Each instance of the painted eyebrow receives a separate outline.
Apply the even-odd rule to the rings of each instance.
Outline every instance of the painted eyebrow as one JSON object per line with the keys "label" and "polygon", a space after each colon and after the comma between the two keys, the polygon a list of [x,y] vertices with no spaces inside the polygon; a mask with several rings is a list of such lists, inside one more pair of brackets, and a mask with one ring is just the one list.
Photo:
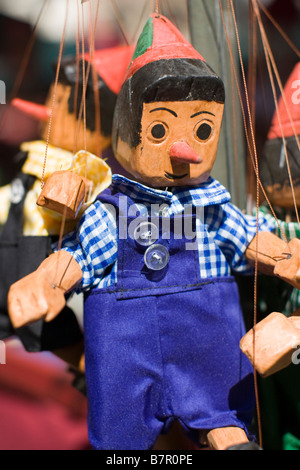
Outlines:
{"label": "painted eyebrow", "polygon": [[204,114],[208,114],[214,116],[216,115],[212,113],[207,111],[201,111],[199,112],[198,112],[190,116],[190,118],[196,117],[197,115]]}
{"label": "painted eyebrow", "polygon": [[167,111],[176,117],[178,117],[175,111],[172,110],[168,108],[162,107],[157,108],[153,109],[149,112],[151,113],[155,111],[158,111],[163,110]]}

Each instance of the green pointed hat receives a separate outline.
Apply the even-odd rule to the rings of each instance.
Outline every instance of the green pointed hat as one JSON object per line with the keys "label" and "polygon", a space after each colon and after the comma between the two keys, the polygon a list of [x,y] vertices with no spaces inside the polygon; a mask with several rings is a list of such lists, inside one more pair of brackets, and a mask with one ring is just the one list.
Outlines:
{"label": "green pointed hat", "polygon": [[175,59],[180,58],[204,60],[198,51],[190,44],[179,30],[164,16],[156,14],[152,14],[149,18],[138,40],[134,54],[125,79],[127,79],[143,66],[154,61],[164,59]]}

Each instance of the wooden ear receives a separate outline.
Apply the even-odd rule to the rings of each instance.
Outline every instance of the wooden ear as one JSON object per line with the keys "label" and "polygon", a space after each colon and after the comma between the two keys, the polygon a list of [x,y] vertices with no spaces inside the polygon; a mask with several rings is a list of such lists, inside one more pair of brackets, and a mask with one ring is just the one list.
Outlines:
{"label": "wooden ear", "polygon": [[37,200],[37,205],[53,210],[71,219],[75,219],[81,207],[85,200],[89,183],[87,179],[71,171],[57,171],[50,175],[45,184]]}
{"label": "wooden ear", "polygon": [[240,342],[240,347],[243,352],[248,358],[254,367],[262,377],[267,377],[284,368],[291,364],[293,353],[300,344],[300,330],[295,326],[300,324],[295,322],[278,312],[273,312],[261,321],[242,338]]}

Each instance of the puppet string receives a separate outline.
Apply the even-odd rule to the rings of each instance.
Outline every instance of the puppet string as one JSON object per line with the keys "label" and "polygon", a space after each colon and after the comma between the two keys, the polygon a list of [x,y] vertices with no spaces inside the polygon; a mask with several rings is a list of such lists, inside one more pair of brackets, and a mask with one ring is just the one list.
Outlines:
{"label": "puppet string", "polygon": [[[256,80],[257,72],[256,68],[257,60],[257,23],[256,18],[254,14],[251,2],[249,0],[249,56],[248,79],[248,84],[251,114],[252,116],[253,128],[255,131],[255,125],[256,103],[255,99],[256,89]],[[251,198],[250,210],[253,210],[252,203],[252,197],[255,191],[254,173],[250,170],[248,177],[248,194]],[[248,153],[247,164],[249,164],[249,155]]]}
{"label": "puppet string", "polygon": [[66,4],[66,8],[65,17],[62,35],[60,43],[59,53],[55,79],[51,105],[50,112],[47,134],[45,152],[41,180],[41,186],[43,189],[44,183],[45,173],[47,157],[50,137],[55,101],[56,101],[56,96],[58,81],[59,73],[61,64],[64,42],[65,34],[68,15],[69,0],[67,0]]}
{"label": "puppet string", "polygon": [[[95,18],[95,22],[92,26],[92,14],[91,3],[90,6],[90,62],[94,63],[93,62],[94,56],[94,43],[97,20],[100,0],[98,0],[97,4],[97,8]],[[77,11],[78,17],[77,26],[76,49],[76,66],[77,64],[76,73],[77,78],[76,82],[77,94],[76,100],[74,100],[74,109],[77,109],[78,90],[79,72],[79,57],[80,53],[79,38],[80,34],[79,21],[79,12],[78,1],[77,3]],[[63,212],[58,243],[58,249],[61,249],[65,226],[66,220],[66,216],[67,208],[65,207]],[[100,132],[100,109],[99,96],[95,98],[95,120],[99,115],[96,125],[96,131],[98,130],[97,136]],[[79,124],[83,110],[83,97],[81,101],[82,106],[79,112]],[[97,94],[95,90],[97,83],[97,75],[94,79],[94,93]],[[83,94],[85,97],[86,89],[87,79],[86,78]],[[82,166],[87,173],[86,164],[80,165],[82,169]],[[101,143],[99,137],[99,142],[100,148],[99,152],[101,153]],[[90,67],[88,67],[87,76],[89,75]],[[76,137],[79,132],[75,132]],[[77,167],[77,171],[80,168],[80,167]],[[77,145],[74,147],[77,148]],[[97,90],[98,92],[98,85]]]}
{"label": "puppet string", "polygon": [[111,2],[118,25],[120,29],[122,35],[127,45],[129,44],[129,42],[127,38],[127,34],[126,33],[125,34],[126,28],[123,21],[122,16],[118,7],[115,0],[111,0]]}
{"label": "puppet string", "polygon": [[273,55],[263,26],[259,10],[257,5],[256,0],[252,0],[257,17],[261,33],[267,66],[271,83],[272,89],[276,110],[278,120],[281,132],[285,155],[287,167],[291,189],[297,221],[300,227],[300,223],[298,209],[295,194],[290,167],[288,155],[286,146],[286,142],[283,131],[281,117],[279,111],[278,103],[272,70],[272,66],[274,71],[280,90],[291,125],[300,151],[299,141],[286,99],[284,90],[279,75]]}
{"label": "puppet string", "polygon": [[[36,21],[31,32],[30,37],[25,49],[24,53],[23,53],[21,62],[14,85],[12,90],[8,101],[11,102],[17,95],[19,91],[27,68],[31,54],[33,46],[35,42],[36,36],[36,30],[45,7],[48,0],[44,0],[43,4],[39,13]],[[1,118],[0,125],[0,135],[6,121],[7,114],[10,108],[6,107],[4,112]]]}
{"label": "puppet string", "polygon": [[144,5],[138,21],[137,24],[137,28],[136,26],[135,31],[132,37],[131,44],[132,42],[132,44],[136,42],[136,38],[145,13],[148,6],[149,5],[148,0],[146,0],[144,3]]}
{"label": "puppet string", "polygon": [[189,41],[192,42],[191,25],[190,26],[189,15],[189,1],[187,0],[185,0],[186,12],[186,30],[188,31],[189,39],[190,37]]}
{"label": "puppet string", "polygon": [[97,8],[95,18],[95,24],[93,28],[92,21],[93,14],[92,9],[92,4],[90,7],[90,50],[91,48],[90,56],[90,60],[92,64],[92,69],[93,91],[95,107],[95,130],[97,138],[97,156],[101,157],[102,153],[102,146],[101,125],[100,102],[100,96],[98,84],[98,78],[96,69],[94,63],[95,43],[96,25],[98,16],[99,6],[100,0],[98,0],[97,4]]}
{"label": "puppet string", "polygon": [[271,259],[276,262],[288,259],[292,258],[290,253],[282,253],[281,256],[272,256],[265,253],[259,251],[255,249],[249,247],[248,246],[247,251],[251,251],[261,255],[267,258]]}
{"label": "puppet string", "polygon": [[[230,67],[231,94],[232,100],[232,124],[233,132],[234,154],[234,165],[236,184],[236,196],[238,206],[240,201],[240,196],[239,175],[239,166],[238,162],[239,162],[238,148],[237,125],[236,103],[236,99],[234,78],[233,74],[232,67]],[[232,37],[232,24],[230,16],[228,19],[230,37]]]}
{"label": "puppet string", "polygon": [[[57,271],[56,274],[54,277],[54,279],[51,285],[52,285],[53,288],[60,288],[62,284],[64,278],[69,268],[72,261],[72,257],[71,257],[66,266],[64,270],[60,276],[60,279],[58,279]],[[60,261],[59,258],[61,253],[59,252],[58,251],[58,255],[57,268],[58,266]]]}
{"label": "puppet string", "polygon": [[[273,53],[272,53],[270,45],[264,28],[259,10],[257,6],[259,0],[251,0],[255,1],[257,17],[258,19],[259,25],[261,29],[263,40],[265,44],[267,52],[271,62],[280,90],[286,109],[289,119],[292,128],[296,139],[299,150],[300,150],[300,145],[298,135],[296,131],[294,122],[291,115],[289,107],[288,107],[283,87],[275,61]],[[295,48],[289,39],[285,35],[285,38],[290,46],[296,53],[299,57],[300,55],[299,50]],[[276,92],[275,94],[275,100],[276,98]]]}
{"label": "puppet string", "polygon": [[[222,20],[230,55],[231,65],[233,71],[241,107],[247,143],[253,164],[254,170],[257,176],[257,186],[259,182],[257,158],[253,156],[253,151],[256,152],[253,128],[251,124],[251,112],[249,104],[249,100],[247,90],[247,86],[243,64],[238,30],[237,25],[234,8],[232,2],[227,1],[227,8],[232,10],[232,15],[234,22],[240,61],[242,72],[244,86],[245,88],[247,107],[250,123],[250,128],[252,139],[252,147],[250,143],[249,132],[247,126],[247,122],[241,94],[239,87],[239,82],[234,62],[231,43],[229,39],[221,0],[219,0],[219,4]],[[257,413],[259,432],[259,439],[261,443],[261,426],[259,400],[257,386],[257,380],[255,368],[254,369],[254,379],[256,402]],[[256,255],[255,265],[254,288],[254,325],[256,324],[257,310],[257,267],[258,261]],[[257,238],[256,238],[256,253],[258,249]],[[258,211],[257,213],[257,232],[258,230]],[[257,205],[258,203],[258,197],[257,199]]]}
{"label": "puppet string", "polygon": [[176,17],[174,15],[172,11],[172,9],[170,5],[169,0],[165,0],[167,7],[169,11],[170,18],[173,24],[175,24],[178,29],[180,29],[177,20],[176,22]]}
{"label": "puppet string", "polygon": [[268,204],[274,218],[277,224],[283,240],[288,243],[284,232],[281,227],[276,214],[269,199],[261,182],[259,177],[258,170],[254,162],[253,152],[251,147],[248,133],[247,122],[244,107],[243,101],[240,90],[239,85],[239,79],[237,73],[233,56],[232,46],[229,37],[226,26],[222,4],[219,0],[221,15],[225,34],[229,52],[231,65],[231,69],[233,73],[240,105],[245,133],[246,142],[249,150],[249,154],[251,158],[253,168],[258,182],[259,182],[260,188]]}
{"label": "puppet string", "polygon": [[299,58],[300,56],[300,51],[283,30],[273,17],[261,2],[260,0],[256,0],[260,8],[279,32],[290,47],[296,54]]}
{"label": "puppet string", "polygon": [[[254,154],[254,162],[257,175],[259,174],[258,169],[258,161],[255,140],[253,124],[248,91],[243,62],[240,41],[235,12],[234,6],[232,0],[228,0],[227,4],[231,9],[236,35],[238,50],[243,82],[246,100],[247,110],[248,114],[251,137],[252,146]],[[256,406],[258,427],[259,443],[262,448],[262,442],[261,421],[259,399],[257,383],[257,374],[255,370],[255,354],[254,357],[254,383],[256,399]],[[255,328],[257,321],[257,286],[258,264],[258,257],[256,254],[255,261],[254,290],[254,318],[253,322]],[[257,212],[256,217],[256,228],[257,234],[259,229],[258,219],[259,215],[259,183],[257,178],[256,192],[257,196],[256,207]],[[258,253],[258,237],[256,237],[256,253]],[[255,335],[254,333],[253,345],[254,344],[253,348],[255,352]]]}
{"label": "puppet string", "polygon": [[75,154],[77,150],[77,138],[78,134],[76,131],[76,127],[77,127],[76,123],[77,113],[78,102],[79,82],[79,71],[80,63],[79,65],[80,45],[80,41],[79,37],[80,37],[79,15],[79,7],[78,0],[76,1],[77,13],[77,21],[76,42],[76,80],[74,94],[74,112],[75,116],[74,125],[74,142],[73,153]]}
{"label": "puppet string", "polygon": [[[91,60],[89,60],[87,66],[87,68],[85,72],[85,83],[83,86],[81,99],[80,106],[77,118],[77,124],[76,139],[77,139],[80,133],[81,121],[82,123],[83,116],[85,99],[87,87],[88,80],[91,68]],[[90,43],[89,53],[91,58],[92,52],[92,47]],[[95,35],[96,26],[96,22],[95,20],[94,31],[94,37]],[[83,67],[85,63],[85,61],[84,60],[83,63]],[[78,57],[80,55],[79,51],[78,53]]]}
{"label": "puppet string", "polygon": [[[63,210],[59,236],[58,243],[58,250],[62,249],[61,248],[65,227],[67,214],[67,206],[65,206]],[[79,65],[78,56],[80,52],[79,41],[79,9],[77,3],[77,16],[78,20],[77,25],[76,51],[76,62],[77,68],[76,70],[77,80],[79,76]],[[58,65],[60,65],[62,56],[62,48],[64,36],[65,32],[66,20],[65,21],[64,30],[61,42],[60,52],[58,61]],[[85,66],[83,60],[83,90],[85,90]],[[59,258],[58,258],[56,267],[56,271],[54,275],[54,280],[56,279],[57,277],[59,265]],[[57,86],[58,77],[59,71],[59,67],[57,67],[57,72],[55,85]],[[82,46],[82,54],[84,59],[84,42],[83,42]],[[76,96],[75,108],[74,110],[76,116],[77,102],[77,98]],[[82,23],[84,23],[83,10],[83,3],[82,6]],[[84,41],[84,35],[83,33],[82,40]],[[78,95],[78,87],[77,89],[77,97]],[[83,104],[85,105],[85,102],[83,99]],[[53,283],[54,286],[56,284],[55,281]],[[83,98],[85,94],[83,91]],[[83,113],[85,110],[85,106],[84,107]],[[84,134],[84,140],[85,138],[85,132]],[[66,18],[67,20],[67,13]],[[84,129],[85,131],[85,124]]]}
{"label": "puppet string", "polygon": [[82,4],[82,19],[81,37],[82,59],[82,74],[83,90],[82,94],[83,98],[83,126],[84,150],[86,150],[86,80],[85,59],[85,46],[84,41],[85,41],[84,20],[85,22],[84,15],[84,4]]}

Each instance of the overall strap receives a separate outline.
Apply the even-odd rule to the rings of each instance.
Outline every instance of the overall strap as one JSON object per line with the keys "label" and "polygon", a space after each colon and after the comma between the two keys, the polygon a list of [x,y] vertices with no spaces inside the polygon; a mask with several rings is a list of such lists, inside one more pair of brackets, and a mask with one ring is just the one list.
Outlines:
{"label": "overall strap", "polygon": [[116,211],[117,217],[122,216],[128,216],[129,208],[135,206],[135,202],[127,195],[121,192],[115,191],[111,186],[99,194],[96,199],[97,200],[106,205],[112,205]]}

